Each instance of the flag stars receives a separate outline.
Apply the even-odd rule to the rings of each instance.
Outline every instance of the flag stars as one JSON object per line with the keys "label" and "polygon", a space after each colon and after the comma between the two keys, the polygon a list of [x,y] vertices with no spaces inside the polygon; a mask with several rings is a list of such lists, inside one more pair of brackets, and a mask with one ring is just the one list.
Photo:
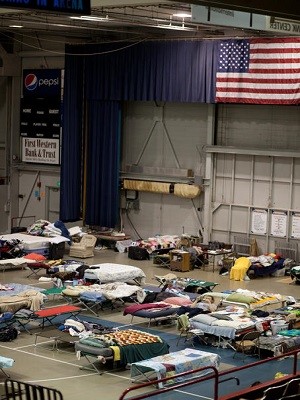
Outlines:
{"label": "flag stars", "polygon": [[240,40],[236,41],[229,41],[221,42],[220,46],[219,57],[219,70],[223,72],[228,72],[232,71],[237,72],[244,72],[248,70],[249,56],[249,52],[250,46],[248,40]]}

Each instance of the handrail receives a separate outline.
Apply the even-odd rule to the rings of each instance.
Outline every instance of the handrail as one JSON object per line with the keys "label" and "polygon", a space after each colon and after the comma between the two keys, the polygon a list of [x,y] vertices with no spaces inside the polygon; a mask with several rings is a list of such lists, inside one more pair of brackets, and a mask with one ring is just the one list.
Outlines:
{"label": "handrail", "polygon": [[[119,400],[124,400],[125,397],[129,392],[150,386],[156,385],[162,382],[166,382],[170,380],[175,380],[173,379],[184,377],[184,376],[194,374],[198,372],[211,369],[214,372],[208,377],[204,376],[193,378],[192,384],[198,383],[209,379],[213,376],[215,378],[214,389],[214,400],[218,400],[218,391],[219,373],[215,366],[207,366],[209,367],[204,367],[189,371],[187,371],[168,377],[162,378],[157,380],[153,380],[150,382],[142,383],[126,389],[119,398]],[[175,384],[170,387],[164,387],[155,391],[145,394],[139,395],[135,397],[130,397],[130,399],[138,400],[147,398],[159,394],[171,391],[178,388],[184,387],[192,383],[190,380],[188,382],[186,381]]]}
{"label": "handrail", "polygon": [[203,376],[195,378],[194,379],[176,383],[171,386],[161,388],[150,392],[137,395],[133,397],[128,397],[127,400],[140,400],[149,398],[159,394],[168,392],[197,383],[205,381],[214,380],[214,387],[213,400],[223,400],[218,394],[218,390],[219,384],[229,379],[234,379],[238,381],[237,377],[228,378],[220,382],[220,377],[235,373],[242,370],[252,368],[262,364],[266,364],[289,356],[293,357],[293,364],[290,376],[297,375],[297,356],[300,352],[300,348],[277,356],[271,357],[267,359],[257,361],[253,363],[228,369],[220,372],[214,367],[205,367],[185,372],[175,375],[157,380],[151,380],[151,382],[147,382],[130,387],[123,391],[118,400],[125,400],[127,394],[140,389],[155,385],[156,386],[160,383],[179,378],[202,371],[210,369],[214,371],[208,376]]}

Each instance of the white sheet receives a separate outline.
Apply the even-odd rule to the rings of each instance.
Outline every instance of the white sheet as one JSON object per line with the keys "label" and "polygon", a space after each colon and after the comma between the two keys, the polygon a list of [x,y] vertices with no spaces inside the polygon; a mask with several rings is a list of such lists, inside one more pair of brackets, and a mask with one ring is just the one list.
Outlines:
{"label": "white sheet", "polygon": [[0,265],[8,265],[19,266],[23,264],[33,263],[37,262],[34,260],[26,259],[22,257],[18,258],[10,259],[1,259],[0,261]]}
{"label": "white sheet", "polygon": [[37,248],[41,247],[45,247],[49,246],[49,243],[56,243],[67,242],[70,240],[62,236],[50,237],[36,236],[23,233],[15,233],[13,234],[1,235],[0,238],[2,240],[11,240],[16,239],[21,241],[25,244],[32,247],[36,244],[37,244]]}
{"label": "white sheet", "polygon": [[254,321],[251,320],[251,318],[240,315],[233,313],[232,314],[224,312],[224,316],[227,315],[232,320],[219,319],[214,317],[214,314],[222,314],[222,311],[216,311],[215,313],[207,314],[201,314],[197,315],[190,319],[191,324],[193,328],[202,329],[206,333],[211,334],[217,336],[227,337],[231,339],[235,338],[237,332],[249,328],[254,327],[255,325]]}
{"label": "white sheet", "polygon": [[125,282],[133,280],[137,281],[141,284],[144,284],[146,279],[146,275],[140,268],[132,266],[113,263],[104,263],[100,264],[91,265],[88,269],[85,270],[84,279],[92,279],[91,276],[95,277],[94,279],[98,280],[102,283],[115,282]]}
{"label": "white sheet", "polygon": [[79,285],[75,286],[67,286],[62,292],[63,295],[73,297],[79,296],[81,293],[88,292],[96,292],[100,293],[107,299],[111,300],[130,296],[138,292],[142,291],[141,287],[136,285],[130,285],[123,282],[115,282],[113,283],[108,283],[100,285],[99,284],[95,284],[88,286],[83,286]]}

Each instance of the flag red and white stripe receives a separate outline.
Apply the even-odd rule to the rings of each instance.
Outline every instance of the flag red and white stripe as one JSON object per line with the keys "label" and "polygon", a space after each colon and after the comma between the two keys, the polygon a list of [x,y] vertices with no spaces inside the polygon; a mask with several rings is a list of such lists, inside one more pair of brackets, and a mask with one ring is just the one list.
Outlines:
{"label": "flag red and white stripe", "polygon": [[[224,41],[220,47],[219,58],[219,65],[216,77],[216,102],[233,103],[276,104],[300,104],[300,38],[290,38],[261,38],[238,41],[232,40],[228,46],[228,41]],[[241,42],[243,42],[243,52],[237,51],[236,44],[237,42],[241,48]],[[245,54],[245,46],[248,50],[248,54]],[[242,63],[238,67],[236,63]],[[231,52],[230,56],[227,52]]]}

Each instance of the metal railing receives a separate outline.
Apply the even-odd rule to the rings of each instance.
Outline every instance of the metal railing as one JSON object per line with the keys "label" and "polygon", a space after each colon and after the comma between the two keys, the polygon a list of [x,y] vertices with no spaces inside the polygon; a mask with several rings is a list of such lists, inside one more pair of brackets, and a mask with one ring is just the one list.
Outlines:
{"label": "metal railing", "polygon": [[[156,380],[152,380],[148,382],[139,384],[128,388],[123,392],[119,398],[119,400],[137,400],[148,399],[155,396],[166,393],[206,381],[210,381],[212,385],[212,400],[226,400],[234,396],[234,391],[230,395],[219,396],[219,387],[220,383],[230,380],[235,380],[238,385],[239,383],[239,378],[234,375],[240,371],[256,367],[263,364],[267,364],[274,361],[289,357],[292,362],[291,372],[289,375],[290,378],[297,375],[297,356],[300,350],[294,350],[284,354],[255,362],[250,364],[228,369],[223,371],[219,371],[214,367],[205,367],[185,372]],[[157,387],[158,383],[163,383],[163,387],[149,392],[134,395],[134,392],[153,386]],[[205,376],[194,377],[197,372],[206,371],[212,370],[212,372]],[[268,381],[268,386],[272,386],[272,381]],[[176,382],[167,386],[169,381]],[[187,377],[192,374],[193,374],[192,380]],[[133,396],[128,397],[126,396],[133,394]],[[224,380],[219,378],[224,377]],[[233,376],[227,376],[231,374]]]}

